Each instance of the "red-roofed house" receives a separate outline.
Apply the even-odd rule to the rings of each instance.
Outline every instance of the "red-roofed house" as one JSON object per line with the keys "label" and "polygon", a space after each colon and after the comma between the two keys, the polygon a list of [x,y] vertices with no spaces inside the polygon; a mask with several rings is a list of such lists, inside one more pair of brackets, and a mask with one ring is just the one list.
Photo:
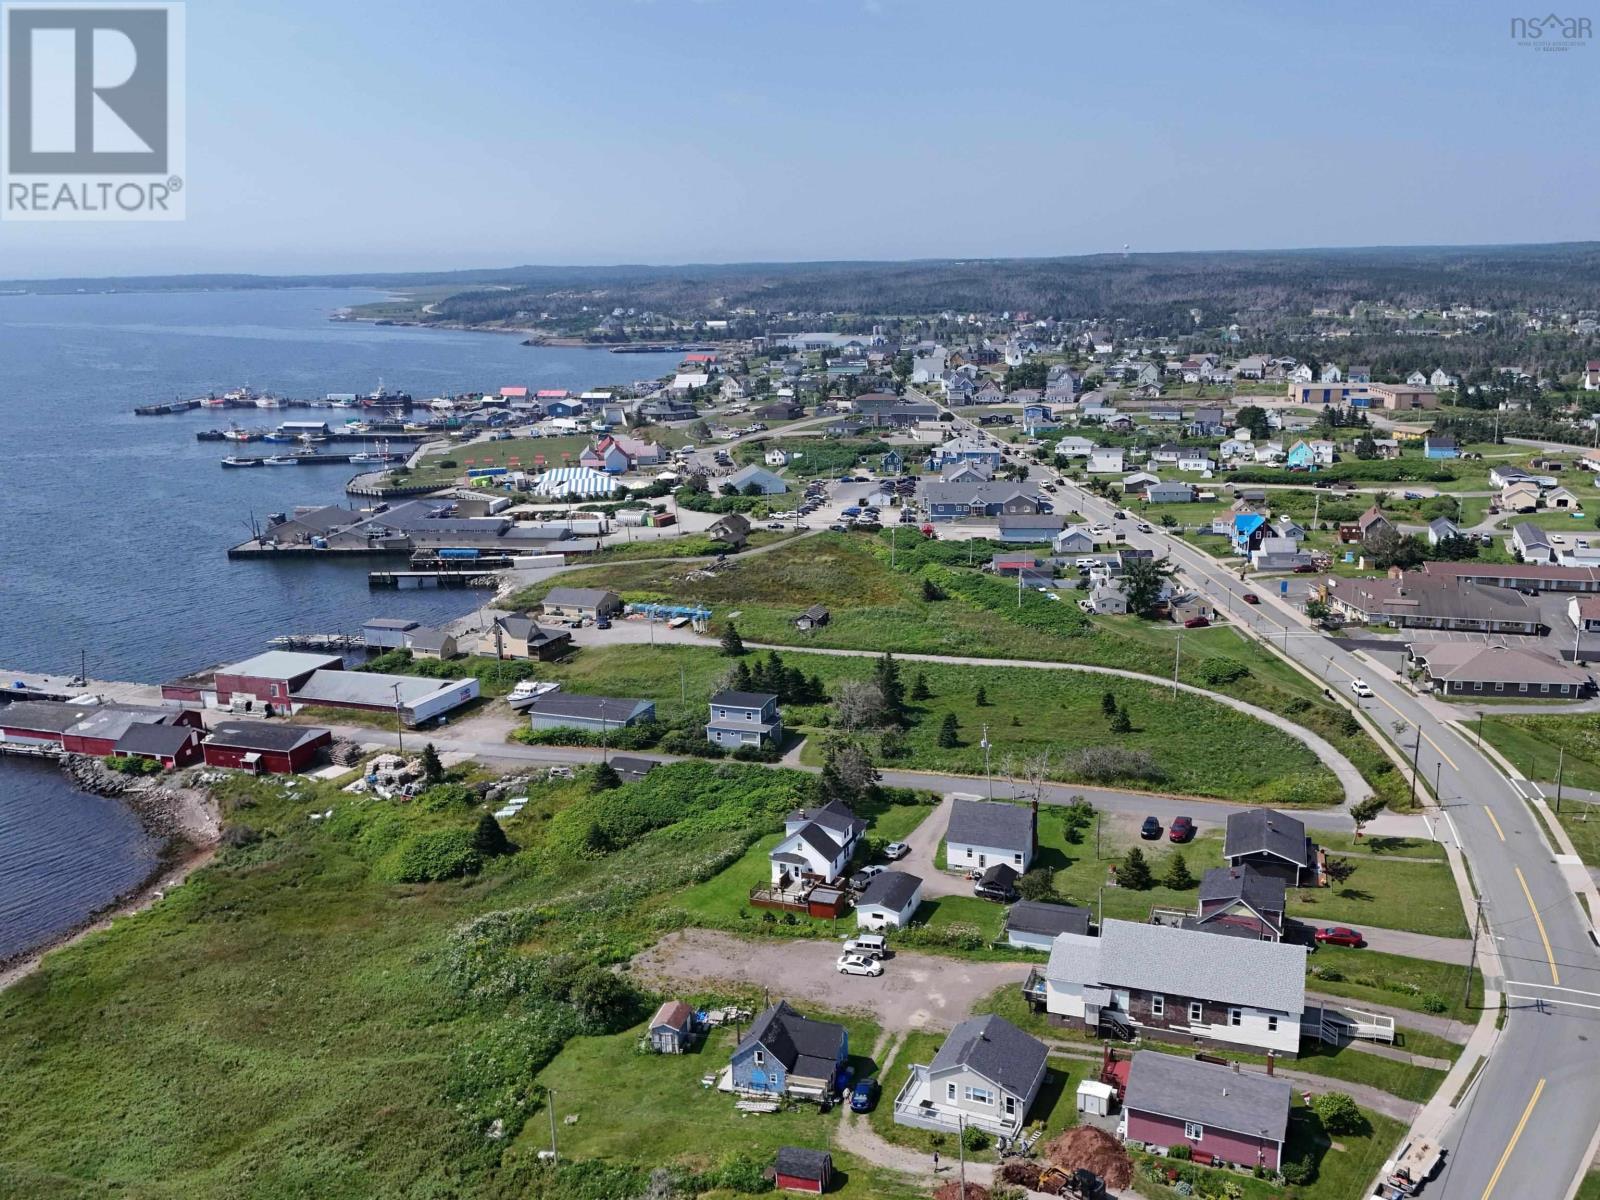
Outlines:
{"label": "red-roofed house", "polygon": [[528,394],[528,388],[524,386],[507,386],[499,388],[499,394],[502,399],[525,399]]}
{"label": "red-roofed house", "polygon": [[563,400],[569,397],[570,393],[565,389],[541,389],[536,394],[536,398],[540,400]]}
{"label": "red-roofed house", "polygon": [[1600,596],[1590,595],[1574,596],[1569,602],[1568,609],[1569,618],[1581,632],[1600,632]]}

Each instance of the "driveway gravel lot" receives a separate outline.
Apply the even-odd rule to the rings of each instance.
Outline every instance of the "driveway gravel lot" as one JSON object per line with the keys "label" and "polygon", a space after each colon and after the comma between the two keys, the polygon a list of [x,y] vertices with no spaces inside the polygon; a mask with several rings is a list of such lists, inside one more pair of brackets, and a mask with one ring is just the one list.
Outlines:
{"label": "driveway gravel lot", "polygon": [[1006,985],[1020,985],[1028,972],[1028,963],[971,962],[911,952],[898,952],[886,961],[884,975],[876,978],[840,975],[835,968],[839,942],[795,940],[745,940],[715,931],[689,930],[672,934],[633,960],[634,974],[653,983],[702,988],[715,982],[735,982],[765,987],[773,1001],[780,999],[869,1012],[884,1029],[950,1028],[969,1015],[975,1002]]}

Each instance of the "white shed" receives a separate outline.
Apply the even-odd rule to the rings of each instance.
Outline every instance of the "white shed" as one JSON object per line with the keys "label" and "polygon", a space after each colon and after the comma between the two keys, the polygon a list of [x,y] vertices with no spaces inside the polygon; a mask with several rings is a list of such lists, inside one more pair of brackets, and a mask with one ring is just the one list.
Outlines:
{"label": "white shed", "polygon": [[1077,1111],[1083,1114],[1102,1117],[1111,1115],[1115,1101],[1115,1089],[1110,1085],[1094,1080],[1085,1079],[1077,1086],[1076,1097]]}

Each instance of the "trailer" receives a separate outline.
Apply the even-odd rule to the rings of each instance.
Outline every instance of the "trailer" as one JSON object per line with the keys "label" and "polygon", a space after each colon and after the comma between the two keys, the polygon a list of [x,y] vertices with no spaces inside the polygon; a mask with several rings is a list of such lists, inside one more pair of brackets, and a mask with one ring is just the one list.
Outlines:
{"label": "trailer", "polygon": [[1436,1171],[1443,1157],[1443,1150],[1431,1139],[1419,1138],[1403,1144],[1397,1156],[1385,1163],[1374,1195],[1385,1200],[1398,1200],[1417,1195]]}

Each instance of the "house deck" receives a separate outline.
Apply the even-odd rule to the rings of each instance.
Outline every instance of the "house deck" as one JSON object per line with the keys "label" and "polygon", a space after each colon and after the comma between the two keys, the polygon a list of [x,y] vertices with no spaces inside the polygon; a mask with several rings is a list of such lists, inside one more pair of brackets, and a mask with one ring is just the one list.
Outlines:
{"label": "house deck", "polygon": [[[958,1118],[935,1107],[932,1100],[928,1066],[915,1063],[907,1081],[895,1098],[893,1112],[896,1123],[936,1132],[959,1132],[962,1123]],[[969,1112],[965,1118],[965,1125],[979,1127],[993,1134],[1004,1137],[1015,1137],[1023,1127],[1023,1120],[1020,1114],[1008,1120],[1002,1116],[989,1119]]]}

